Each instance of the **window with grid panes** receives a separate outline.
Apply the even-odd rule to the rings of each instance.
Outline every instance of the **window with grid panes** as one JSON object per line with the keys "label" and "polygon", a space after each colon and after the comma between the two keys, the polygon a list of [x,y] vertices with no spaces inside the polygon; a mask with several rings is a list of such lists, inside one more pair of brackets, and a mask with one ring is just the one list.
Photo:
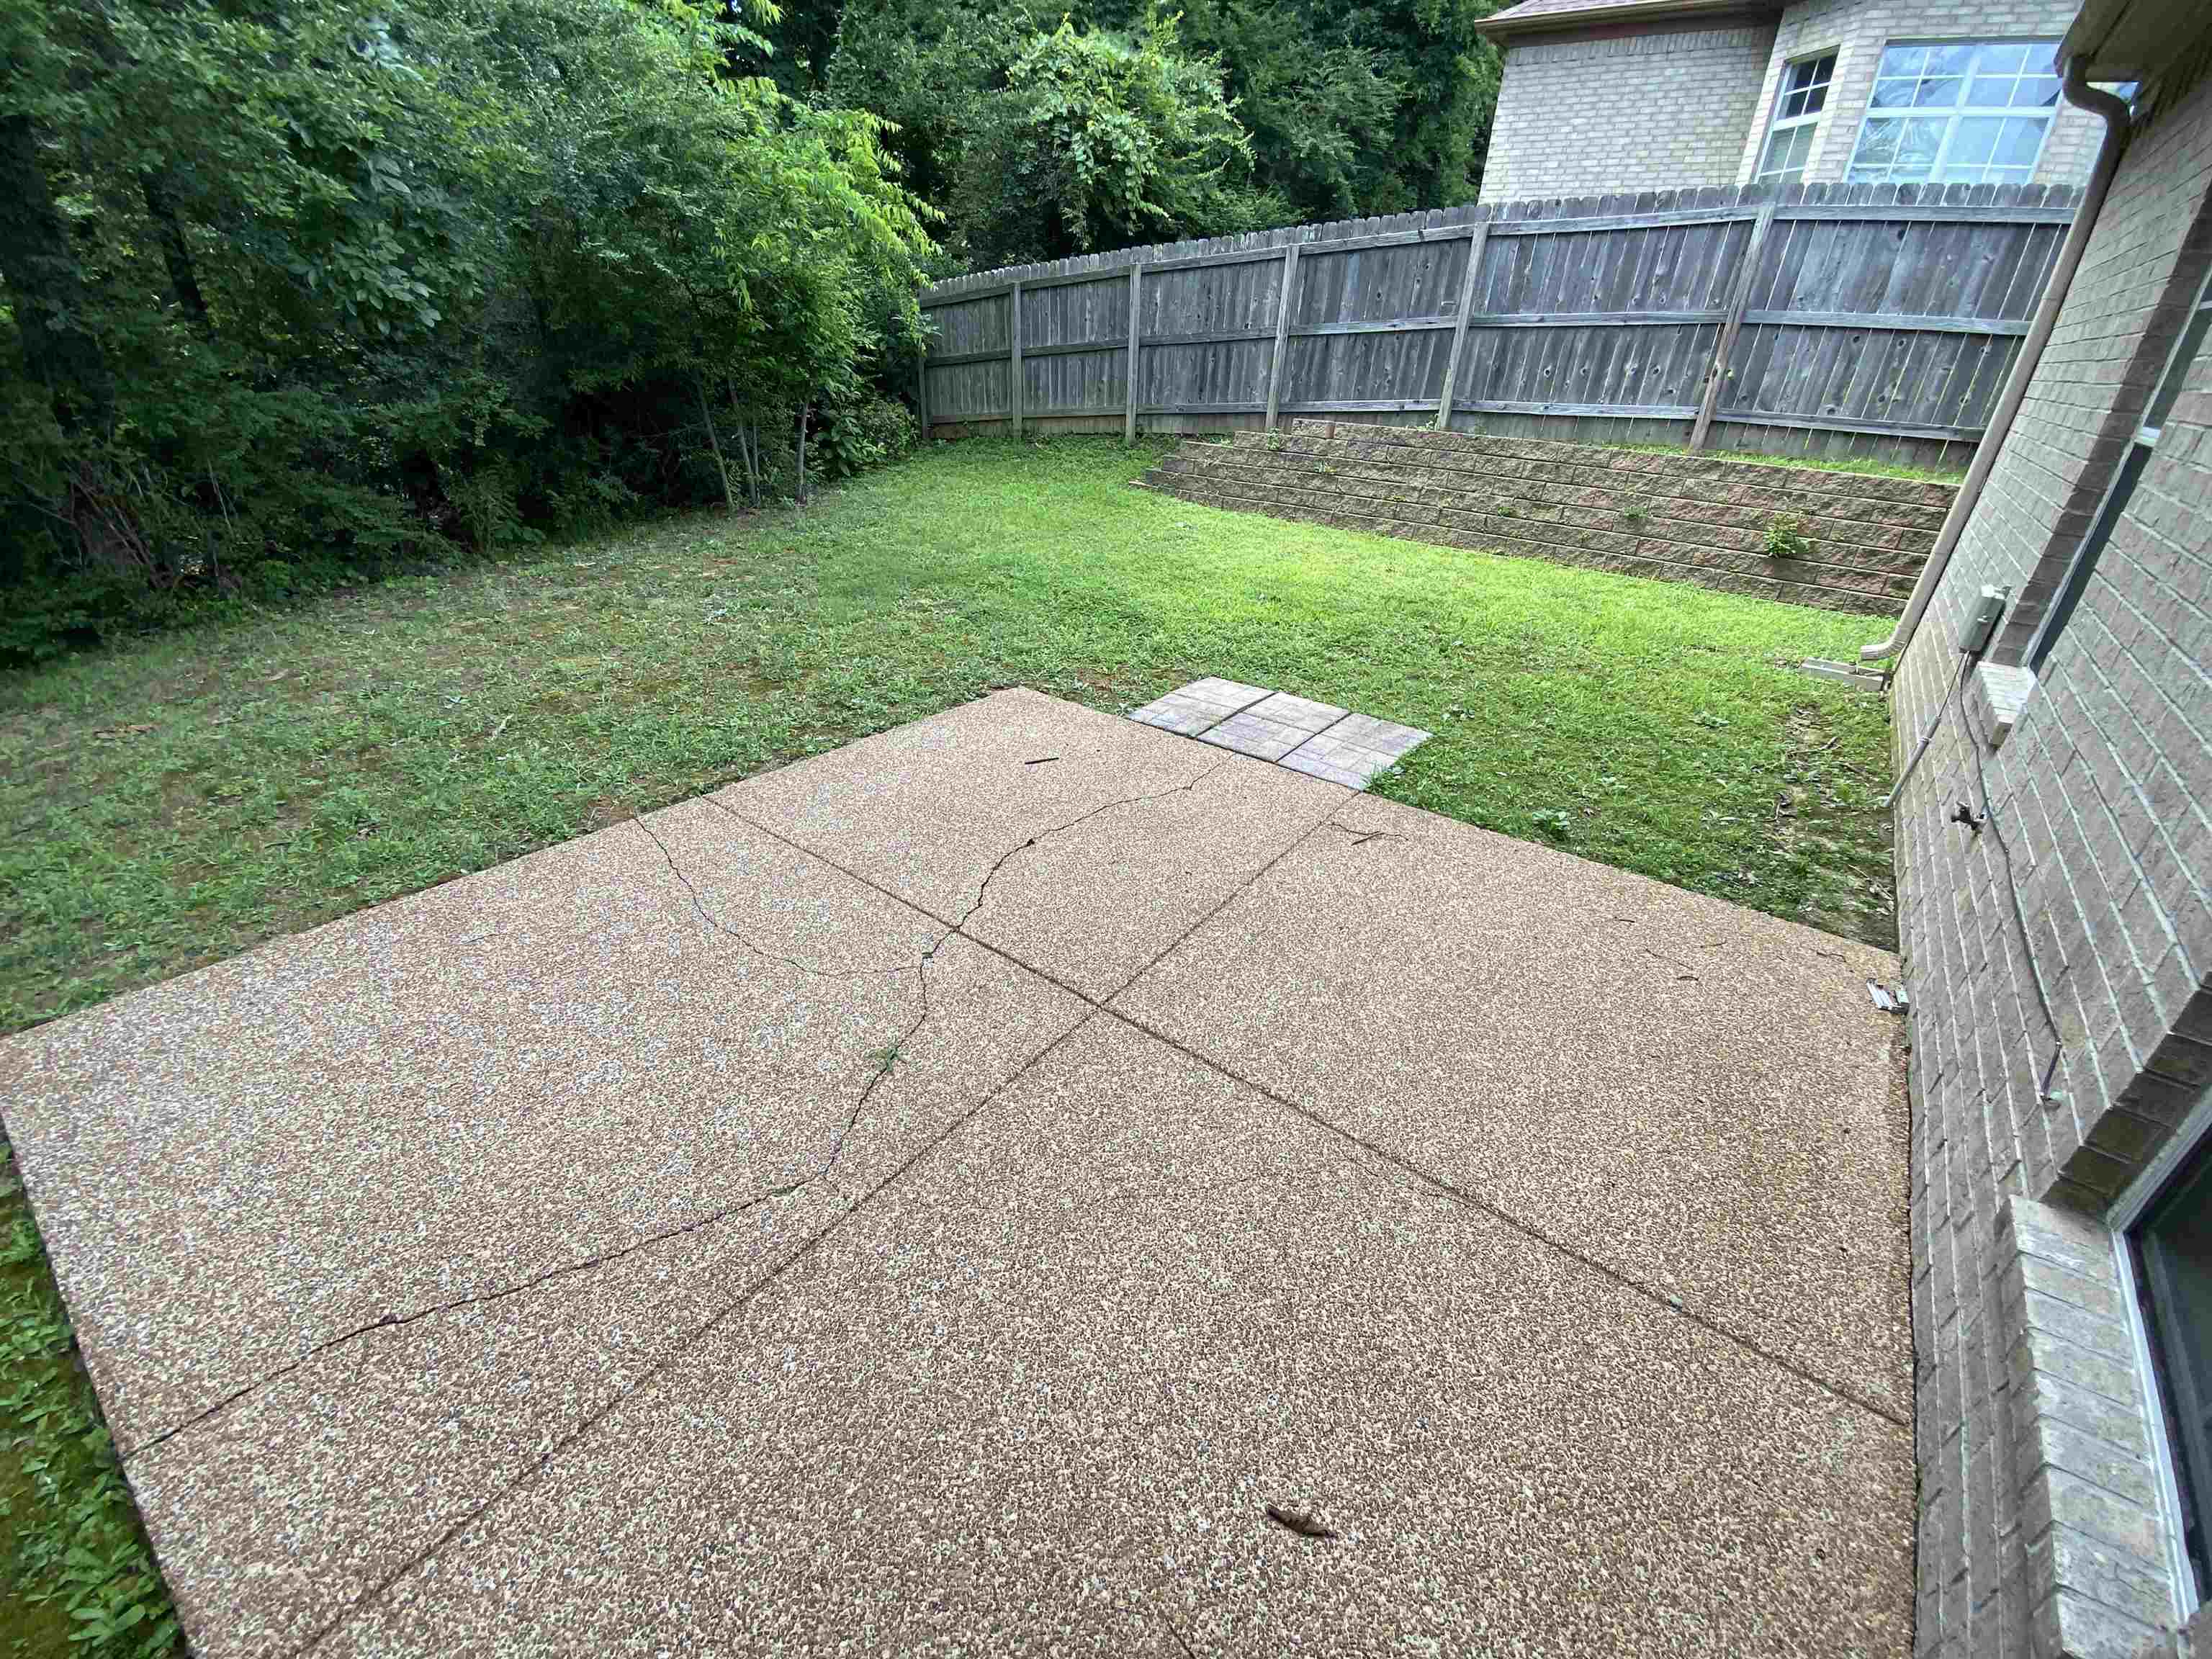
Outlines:
{"label": "window with grid panes", "polygon": [[2030,181],[2061,96],[2054,40],[1996,42],[1892,42],[1885,47],[1847,176],[1865,182],[2022,183]]}
{"label": "window with grid panes", "polygon": [[1802,179],[1816,128],[1825,109],[1838,56],[1832,52],[1785,64],[1765,144],[1753,182],[1790,183]]}

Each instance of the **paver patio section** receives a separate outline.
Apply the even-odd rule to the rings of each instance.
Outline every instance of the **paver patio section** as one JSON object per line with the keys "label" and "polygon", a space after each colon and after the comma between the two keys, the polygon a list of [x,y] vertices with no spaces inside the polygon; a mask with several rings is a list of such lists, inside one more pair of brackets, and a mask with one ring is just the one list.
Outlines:
{"label": "paver patio section", "polygon": [[[1866,999],[1883,954],[1030,692],[1012,690],[315,931],[0,1043],[0,1100],[87,1358],[196,1652],[210,1655],[723,1651],[1408,1652],[1903,1654],[1910,1649],[1912,1503],[1904,1173],[1893,1024]],[[1313,1514],[1339,1536],[1304,1539],[1267,1519],[1268,1504]]]}
{"label": "paver patio section", "polygon": [[1190,683],[1130,712],[1133,720],[1362,791],[1431,736],[1422,730],[1291,694],[1211,677]]}

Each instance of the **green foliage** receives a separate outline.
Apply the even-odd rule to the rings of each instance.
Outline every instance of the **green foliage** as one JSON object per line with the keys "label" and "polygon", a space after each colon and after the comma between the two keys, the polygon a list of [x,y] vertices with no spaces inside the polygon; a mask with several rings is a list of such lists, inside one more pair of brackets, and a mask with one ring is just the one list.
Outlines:
{"label": "green foliage", "polygon": [[918,423],[906,406],[880,396],[871,395],[843,406],[825,410],[817,442],[823,476],[834,480],[848,477],[911,453],[918,441]]}
{"label": "green foliage", "polygon": [[1252,186],[1252,149],[1223,89],[1219,62],[1180,50],[1175,18],[1152,12],[1133,35],[1077,27],[1071,21],[1031,40],[1007,70],[1005,91],[987,102],[953,200],[971,258],[982,264],[1006,264],[1189,236],[1224,234],[1258,228],[1288,216],[1287,204]]}
{"label": "green foliage", "polygon": [[78,1360],[70,1322],[52,1279],[9,1152],[0,1146],[0,1533],[5,1535],[9,1607],[0,1630],[43,1649],[97,1659],[168,1659],[185,1651],[181,1634],[142,1532],[112,1445]]}
{"label": "green foliage", "polygon": [[1814,550],[1807,520],[1802,514],[1784,511],[1773,514],[1767,526],[1765,544],[1768,556],[1776,558],[1803,559],[1810,556]]}
{"label": "green foliage", "polygon": [[[1154,212],[1089,216],[1092,187],[1145,198],[1165,187],[1182,199],[1183,234],[1226,234],[1258,217],[1274,223],[1443,206],[1474,199],[1499,76],[1497,52],[1473,30],[1493,0],[1189,0],[1174,17],[1158,17],[1152,0],[1095,0],[1067,9],[1046,0],[853,0],[842,8],[823,88],[831,101],[869,109],[894,125],[885,138],[910,189],[946,213],[945,245],[957,264],[972,266],[1122,246],[1167,234]],[[1000,170],[1009,153],[1048,167],[1044,182]],[[1180,122],[1187,135],[1208,130],[1218,144],[1160,140]],[[1024,227],[1022,214],[1039,210],[1054,222]],[[1151,56],[1144,69],[1115,60]]]}
{"label": "green foliage", "polygon": [[157,0],[0,0],[11,71],[0,90],[0,460],[5,463],[0,653],[21,658],[161,617],[186,601],[295,594],[637,510],[720,493],[710,453],[723,429],[787,422],[802,404],[853,402],[874,364],[919,338],[915,294],[931,250],[921,207],[894,180],[877,117],[804,105],[726,65],[766,44],[750,28],[680,0],[471,0],[457,7],[403,0],[368,15],[331,0],[268,9],[231,0],[184,8]]}

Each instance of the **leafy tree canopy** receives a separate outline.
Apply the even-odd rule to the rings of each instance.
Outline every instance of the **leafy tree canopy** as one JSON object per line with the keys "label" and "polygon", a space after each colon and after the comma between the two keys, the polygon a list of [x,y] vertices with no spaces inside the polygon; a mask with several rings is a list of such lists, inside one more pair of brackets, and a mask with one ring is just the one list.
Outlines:
{"label": "leafy tree canopy", "polygon": [[932,250],[921,208],[893,179],[876,116],[803,104],[727,65],[766,48],[767,8],[740,23],[677,0],[384,0],[372,11],[336,0],[0,0],[0,586],[16,593],[0,625],[0,653],[126,622],[183,589],[259,591],[358,574],[453,540],[477,545],[724,489],[723,439],[732,437],[751,477],[806,410],[855,401],[871,365],[919,337],[915,295]]}

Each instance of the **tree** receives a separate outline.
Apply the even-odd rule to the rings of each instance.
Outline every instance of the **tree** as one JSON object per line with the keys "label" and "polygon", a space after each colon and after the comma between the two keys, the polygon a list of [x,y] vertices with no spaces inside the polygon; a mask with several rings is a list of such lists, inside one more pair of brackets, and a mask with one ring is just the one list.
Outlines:
{"label": "tree", "polygon": [[678,503],[717,491],[725,416],[735,403],[778,400],[786,420],[814,401],[855,397],[871,362],[921,328],[914,297],[931,250],[920,208],[896,182],[875,117],[807,106],[727,66],[765,45],[750,26],[679,0],[387,0],[367,13],[344,1],[0,0],[0,508],[9,544],[0,655],[48,649],[59,635],[127,623],[186,590],[280,591],[299,581],[354,578],[446,540],[482,544],[636,503]]}
{"label": "tree", "polygon": [[1277,221],[1288,204],[1252,185],[1252,149],[1224,90],[1218,60],[1181,51],[1176,19],[1154,11],[1134,36],[1079,27],[1066,20],[1051,33],[1035,37],[1006,70],[1006,87],[986,99],[951,209],[969,258],[984,264],[1051,258],[1139,242],[1237,233]]}

